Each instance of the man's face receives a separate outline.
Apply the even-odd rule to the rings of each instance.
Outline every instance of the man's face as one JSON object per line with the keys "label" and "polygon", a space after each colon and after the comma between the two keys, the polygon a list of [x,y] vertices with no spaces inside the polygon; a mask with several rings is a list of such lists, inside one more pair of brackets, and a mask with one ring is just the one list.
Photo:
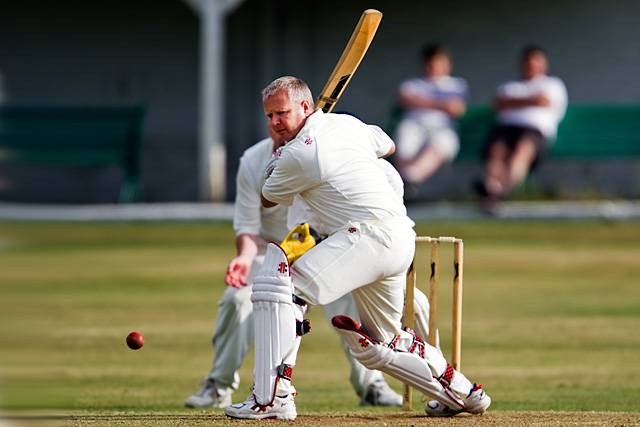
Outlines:
{"label": "man's face", "polygon": [[521,67],[522,76],[525,80],[529,80],[538,76],[546,74],[548,69],[548,64],[545,55],[541,52],[533,52],[526,57],[523,61]]}
{"label": "man's face", "polygon": [[425,63],[425,72],[428,77],[433,78],[449,75],[451,72],[451,64],[450,60],[448,56],[444,54],[437,54],[431,58],[431,60]]}
{"label": "man's face", "polygon": [[287,142],[293,139],[297,135],[304,125],[307,117],[313,112],[311,107],[307,101],[303,101],[296,103],[291,101],[286,91],[280,91],[275,94],[265,99],[263,104],[265,115],[268,121],[268,126],[271,137],[276,141],[282,141]]}
{"label": "man's face", "polygon": [[274,150],[284,145],[287,141],[283,139],[280,135],[274,132],[271,126],[268,126],[268,129],[269,135],[273,142],[273,148]]}

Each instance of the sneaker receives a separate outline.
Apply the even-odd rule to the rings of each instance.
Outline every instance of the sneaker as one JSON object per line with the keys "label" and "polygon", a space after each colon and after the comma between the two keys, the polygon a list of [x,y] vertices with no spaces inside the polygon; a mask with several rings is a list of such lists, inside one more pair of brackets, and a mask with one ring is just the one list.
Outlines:
{"label": "sneaker", "polygon": [[214,381],[210,379],[206,379],[200,391],[195,394],[188,397],[184,404],[186,407],[193,408],[203,408],[207,407],[224,408],[232,404],[232,396],[233,390],[230,388],[217,388]]}
{"label": "sneaker", "polygon": [[491,398],[484,391],[481,384],[474,384],[474,385],[468,396],[463,400],[464,404],[464,408],[460,410],[452,409],[436,400],[429,401],[425,406],[425,411],[428,416],[437,417],[449,417],[454,416],[462,412],[467,412],[473,414],[483,414],[491,404]]}
{"label": "sneaker", "polygon": [[402,399],[401,395],[397,393],[382,379],[378,379],[369,385],[361,399],[360,404],[362,406],[402,406]]}
{"label": "sneaker", "polygon": [[483,198],[487,198],[490,194],[490,193],[483,179],[477,179],[473,182],[472,186],[474,191],[479,197]]}
{"label": "sneaker", "polygon": [[242,419],[267,419],[290,420],[296,420],[297,414],[293,393],[282,397],[276,396],[272,404],[268,406],[262,406],[256,402],[253,392],[244,402],[231,405],[223,410],[228,417]]}

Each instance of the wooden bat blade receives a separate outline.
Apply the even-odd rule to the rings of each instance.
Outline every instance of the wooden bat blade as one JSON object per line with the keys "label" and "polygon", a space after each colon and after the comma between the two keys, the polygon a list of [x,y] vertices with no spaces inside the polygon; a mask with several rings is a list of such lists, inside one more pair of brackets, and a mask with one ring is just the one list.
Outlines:
{"label": "wooden bat blade", "polygon": [[352,34],[352,35],[325,86],[321,92],[315,105],[315,109],[321,109],[325,112],[330,112],[341,96],[350,80],[366,53],[371,43],[382,18],[382,13],[374,9],[368,9],[363,12],[357,25]]}

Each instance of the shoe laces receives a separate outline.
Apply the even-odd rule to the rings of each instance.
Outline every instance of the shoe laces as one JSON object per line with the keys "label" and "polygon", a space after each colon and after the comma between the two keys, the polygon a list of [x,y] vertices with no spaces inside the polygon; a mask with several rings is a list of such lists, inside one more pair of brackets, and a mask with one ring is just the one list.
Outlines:
{"label": "shoe laces", "polygon": [[474,383],[473,387],[472,388],[467,396],[467,398],[471,397],[471,396],[475,391],[482,390],[483,387],[482,384],[480,384]]}

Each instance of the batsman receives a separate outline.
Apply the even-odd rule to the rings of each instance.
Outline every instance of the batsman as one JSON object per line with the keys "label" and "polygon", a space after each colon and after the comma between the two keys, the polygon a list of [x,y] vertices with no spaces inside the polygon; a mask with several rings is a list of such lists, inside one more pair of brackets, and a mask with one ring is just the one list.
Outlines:
{"label": "batsman", "polygon": [[325,305],[351,292],[362,324],[342,314],[333,318],[331,323],[346,341],[354,357],[366,367],[380,370],[419,390],[432,399],[425,407],[427,414],[433,416],[452,416],[462,412],[477,414],[484,413],[492,401],[480,385],[473,383],[449,364],[438,349],[429,345],[411,330],[401,329],[405,276],[414,254],[415,242],[414,222],[406,215],[406,208],[378,166],[378,159],[392,154],[395,149],[394,143],[380,128],[369,126],[351,116],[314,110],[313,98],[306,82],[288,75],[273,81],[262,92],[263,106],[270,130],[287,141],[262,188],[262,205],[267,208],[281,204],[290,206],[297,195],[303,199],[317,220],[318,232],[329,236],[290,265],[285,250],[275,243],[268,244],[262,268],[255,279],[252,293],[255,327],[254,388],[246,401],[225,408],[225,413],[232,418],[294,420],[297,415],[292,379],[301,337],[300,326],[309,305]]}

